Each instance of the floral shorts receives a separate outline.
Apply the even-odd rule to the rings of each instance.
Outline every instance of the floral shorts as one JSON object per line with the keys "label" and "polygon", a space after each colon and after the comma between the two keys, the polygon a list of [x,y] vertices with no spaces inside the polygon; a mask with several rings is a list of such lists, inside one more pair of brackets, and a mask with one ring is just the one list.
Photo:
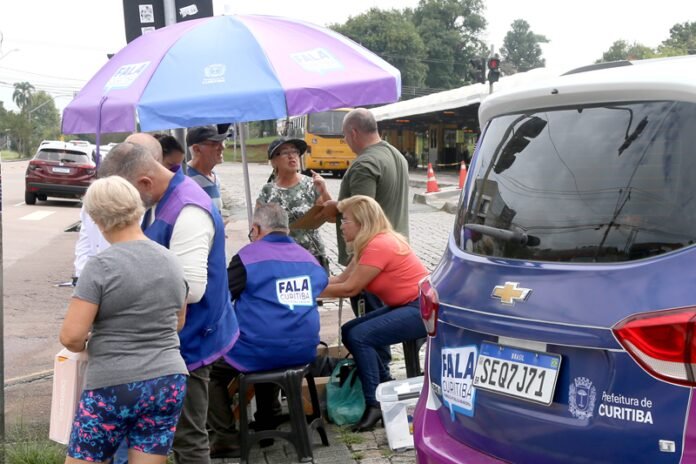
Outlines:
{"label": "floral shorts", "polygon": [[127,439],[128,447],[149,454],[166,455],[170,450],[185,396],[187,376],[182,374],[176,374],[147,380],[83,391],[76,413],[69,442],[68,455],[73,458],[94,462],[104,461],[113,455],[123,440]]}

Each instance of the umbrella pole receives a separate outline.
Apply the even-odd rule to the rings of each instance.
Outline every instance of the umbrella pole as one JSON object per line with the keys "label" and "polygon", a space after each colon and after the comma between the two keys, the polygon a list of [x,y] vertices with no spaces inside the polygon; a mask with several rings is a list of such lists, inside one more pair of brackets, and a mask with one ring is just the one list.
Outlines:
{"label": "umbrella pole", "polygon": [[250,181],[246,154],[245,131],[246,122],[239,125],[239,137],[243,171],[245,186],[245,196],[247,208],[248,223],[249,229],[251,229],[252,223],[252,210],[250,188]]}

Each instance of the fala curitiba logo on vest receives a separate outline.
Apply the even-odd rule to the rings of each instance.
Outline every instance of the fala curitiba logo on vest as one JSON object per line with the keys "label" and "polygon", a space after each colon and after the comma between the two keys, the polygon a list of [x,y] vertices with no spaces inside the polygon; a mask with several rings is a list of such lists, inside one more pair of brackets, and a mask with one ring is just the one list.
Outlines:
{"label": "fala curitiba logo on vest", "polygon": [[279,304],[288,305],[290,310],[294,310],[296,306],[313,306],[314,302],[310,278],[308,275],[280,279],[276,280],[276,291]]}

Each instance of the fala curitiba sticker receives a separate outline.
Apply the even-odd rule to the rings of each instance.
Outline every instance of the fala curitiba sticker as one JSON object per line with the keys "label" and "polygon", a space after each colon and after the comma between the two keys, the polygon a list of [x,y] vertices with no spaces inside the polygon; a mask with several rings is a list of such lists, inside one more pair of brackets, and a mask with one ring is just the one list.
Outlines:
{"label": "fala curitiba sticker", "polygon": [[476,390],[473,384],[476,362],[478,354],[478,347],[474,345],[453,348],[442,348],[441,375],[441,385],[443,404],[449,409],[451,420],[455,421],[455,413],[460,413],[470,417],[474,415],[475,394]]}

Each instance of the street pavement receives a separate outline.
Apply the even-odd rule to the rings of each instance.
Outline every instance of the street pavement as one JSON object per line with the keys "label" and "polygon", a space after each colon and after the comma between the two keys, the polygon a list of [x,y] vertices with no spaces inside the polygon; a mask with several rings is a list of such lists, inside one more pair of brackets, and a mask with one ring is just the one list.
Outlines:
{"label": "street pavement", "polygon": [[[392,451],[388,445],[385,429],[379,425],[374,431],[355,434],[348,429],[327,424],[330,447],[322,446],[317,435],[313,436],[314,462],[318,464],[326,463],[395,464],[416,463],[414,450]],[[410,242],[416,253],[428,269],[432,271],[441,258],[454,222],[454,216],[436,200],[427,204],[412,202],[409,207],[410,219]],[[228,255],[232,256],[241,247],[248,242],[247,238],[248,226],[242,168],[240,164],[227,163],[216,168],[218,174],[235,206],[227,228],[228,240]],[[353,317],[349,302],[345,301],[341,312],[337,301],[326,301],[320,309],[321,321],[321,339],[330,345],[338,344],[339,325]],[[261,449],[257,446],[252,449],[250,462],[271,464],[297,462],[297,456],[291,444],[277,439],[272,447]],[[325,224],[319,230],[330,260],[332,273],[337,274],[342,271],[337,259],[336,234],[335,224]],[[251,199],[255,203],[256,194],[267,180],[271,170],[269,165],[249,165]],[[397,379],[406,379],[402,346],[396,344],[392,349],[391,373]],[[425,193],[426,173],[423,169],[410,172],[411,199],[415,195],[421,196]],[[458,185],[458,171],[436,172],[436,177],[442,189],[453,188]],[[327,177],[326,181],[333,198],[337,198],[341,179]],[[215,459],[214,464],[237,463],[239,459]],[[423,349],[421,355],[421,367],[423,364]]]}

